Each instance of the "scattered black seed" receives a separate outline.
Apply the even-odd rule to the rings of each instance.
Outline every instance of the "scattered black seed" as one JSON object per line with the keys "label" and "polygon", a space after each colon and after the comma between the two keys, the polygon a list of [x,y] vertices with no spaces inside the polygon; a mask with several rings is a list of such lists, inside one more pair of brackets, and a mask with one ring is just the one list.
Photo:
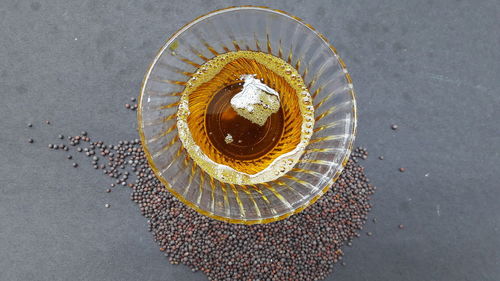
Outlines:
{"label": "scattered black seed", "polygon": [[87,136],[87,132],[86,131],[82,131],[81,134],[83,136]]}
{"label": "scattered black seed", "polygon": [[366,232],[367,236],[372,236],[373,235],[372,232],[367,232],[367,234]]}
{"label": "scattered black seed", "polygon": [[48,120],[46,120],[45,122],[46,124],[50,124],[52,123]]}
{"label": "scattered black seed", "polygon": [[372,219],[373,223],[377,223],[377,219],[375,218]]}
{"label": "scattered black seed", "polygon": [[[340,176],[329,191],[314,204],[302,212],[284,220],[268,224],[250,226],[225,223],[202,216],[183,204],[162,186],[149,166],[138,139],[131,141],[120,141],[118,145],[107,145],[102,142],[92,142],[86,152],[97,150],[104,157],[100,160],[102,172],[116,181],[109,186],[123,185],[131,188],[131,200],[136,202],[142,215],[148,219],[149,230],[153,233],[154,239],[172,264],[185,264],[194,271],[203,271],[210,280],[323,280],[332,270],[334,265],[342,260],[342,245],[352,246],[352,238],[359,236],[371,207],[369,200],[375,189],[364,174],[364,168],[357,163],[357,159],[368,157],[367,149],[360,147],[355,149]],[[86,136],[82,133],[81,141],[91,141]],[[67,141],[77,142],[80,138],[75,137]],[[82,147],[77,147],[77,151],[83,151]],[[89,161],[96,162],[95,156]],[[112,192],[108,187],[105,192]],[[109,208],[109,204],[104,205]]]}
{"label": "scattered black seed", "polygon": [[32,128],[31,127],[33,126],[32,123],[28,123],[27,126],[28,127]]}
{"label": "scattered black seed", "polygon": [[68,155],[67,158],[68,159],[72,159],[72,155]]}
{"label": "scattered black seed", "polygon": [[82,152],[82,148],[80,147],[78,147],[77,150],[78,152]]}
{"label": "scattered black seed", "polygon": [[28,141],[29,143],[33,143],[35,141],[31,138],[29,138]]}
{"label": "scattered black seed", "polygon": [[131,97],[130,99],[133,103],[134,101],[135,103],[136,99],[135,97]]}
{"label": "scattered black seed", "polygon": [[404,225],[402,224],[401,223],[398,227],[400,228],[398,229],[404,229]]}
{"label": "scattered black seed", "polygon": [[76,168],[77,166],[78,168],[78,164],[77,163],[73,163],[72,166]]}
{"label": "scattered black seed", "polygon": [[405,172],[406,170],[407,169],[400,167],[402,168],[399,168],[400,173],[401,172]]}
{"label": "scattered black seed", "polygon": [[380,160],[384,160],[384,156],[380,156],[378,157]]}
{"label": "scattered black seed", "polygon": [[61,135],[58,135],[59,140],[60,139],[64,139],[64,136],[60,134]]}
{"label": "scattered black seed", "polygon": [[393,130],[397,130],[398,129],[398,125],[394,124],[392,125],[391,126],[392,131]]}
{"label": "scattered black seed", "polygon": [[53,144],[48,144],[48,148],[52,149],[54,147]]}

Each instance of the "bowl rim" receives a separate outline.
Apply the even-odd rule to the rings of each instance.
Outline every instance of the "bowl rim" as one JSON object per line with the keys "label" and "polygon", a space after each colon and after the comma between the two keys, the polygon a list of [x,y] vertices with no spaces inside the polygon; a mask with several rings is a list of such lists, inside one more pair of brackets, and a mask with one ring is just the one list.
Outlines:
{"label": "bowl rim", "polygon": [[[245,5],[239,6],[231,6],[224,8],[213,10],[197,17],[184,25],[171,35],[157,52],[155,57],[149,66],[144,76],[139,93],[137,117],[139,134],[142,148],[144,152],[150,167],[153,171],[156,177],[165,187],[170,192],[179,200],[186,205],[193,209],[198,213],[216,220],[231,223],[250,225],[255,224],[263,224],[282,220],[300,212],[313,204],[323,195],[327,192],[336,181],[345,167],[349,159],[357,132],[357,111],[356,98],[351,77],[347,69],[345,64],[338,54],[337,50],[329,41],[326,37],[309,24],[305,22],[300,18],[292,15],[284,11],[263,6]],[[195,24],[215,15],[237,10],[259,10],[273,13],[293,19],[306,27],[317,35],[330,49],[342,68],[346,81],[350,86],[350,91],[352,102],[352,126],[350,134],[350,138],[347,145],[346,152],[341,162],[341,168],[337,170],[329,181],[318,194],[311,198],[301,206],[279,216],[260,219],[238,219],[225,217],[214,214],[199,207],[174,190],[170,184],[161,174],[154,161],[146,144],[146,138],[142,126],[143,121],[142,116],[142,110],[143,96],[145,92],[145,88],[150,75],[157,62],[163,53],[178,36]]]}

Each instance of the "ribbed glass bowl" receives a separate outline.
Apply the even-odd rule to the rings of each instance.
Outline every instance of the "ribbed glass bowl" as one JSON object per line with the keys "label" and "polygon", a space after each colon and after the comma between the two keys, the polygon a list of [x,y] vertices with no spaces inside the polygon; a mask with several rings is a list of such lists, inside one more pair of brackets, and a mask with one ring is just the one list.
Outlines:
{"label": "ribbed glass bowl", "polygon": [[[351,80],[343,62],[324,36],[298,18],[281,11],[261,7],[243,6],[217,10],[193,20],[174,34],[160,50],[146,73],[141,90],[138,113],[139,132],[144,150],[150,165],[165,187],[184,203],[204,215],[227,222],[249,224],[266,223],[283,219],[304,209],[325,193],[340,174],[349,157],[356,131],[356,104]],[[312,96],[315,110],[315,124],[312,139],[298,163],[291,171],[276,180],[262,184],[242,186],[223,183],[211,177],[197,166],[190,158],[179,139],[176,123],[177,106],[185,84],[200,65],[219,54],[239,50],[248,50],[265,52],[281,58],[295,66],[303,78]]]}

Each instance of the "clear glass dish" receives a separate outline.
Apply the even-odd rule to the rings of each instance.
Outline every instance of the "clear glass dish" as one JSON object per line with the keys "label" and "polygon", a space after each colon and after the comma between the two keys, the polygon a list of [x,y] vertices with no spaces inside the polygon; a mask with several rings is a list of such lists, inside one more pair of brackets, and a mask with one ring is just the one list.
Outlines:
{"label": "clear glass dish", "polygon": [[[340,174],[349,157],[356,132],[356,105],[352,82],[345,65],[325,37],[300,19],[284,12],[263,7],[241,6],[217,10],[193,20],[171,36],[158,53],[145,75],[140,94],[138,114],[139,132],[144,150],[152,169],[165,187],[184,203],[204,215],[227,222],[249,224],[266,223],[282,219],[299,212],[314,202],[327,191]],[[300,160],[291,171],[276,180],[261,184],[241,186],[221,182],[211,177],[197,166],[190,158],[180,142],[176,125],[176,114],[181,92],[192,74],[206,61],[219,54],[238,50],[247,50],[265,52],[281,58],[294,66],[302,76],[312,96],[315,110],[315,122],[312,138]]]}

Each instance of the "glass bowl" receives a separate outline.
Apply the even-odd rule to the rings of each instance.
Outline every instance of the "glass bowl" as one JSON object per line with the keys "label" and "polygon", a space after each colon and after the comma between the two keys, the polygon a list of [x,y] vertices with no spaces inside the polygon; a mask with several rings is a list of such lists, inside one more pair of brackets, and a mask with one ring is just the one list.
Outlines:
{"label": "glass bowl", "polygon": [[[265,223],[280,220],[301,211],[313,203],[326,192],[337,178],[348,160],[356,133],[356,103],[351,79],[343,62],[324,36],[298,18],[284,12],[263,7],[243,6],[217,10],[193,20],[171,36],[155,57],[144,78],[140,94],[138,113],[138,126],[143,148],[152,169],[168,190],[184,203],[204,215],[227,222],[248,224]],[[265,183],[243,186],[224,183],[213,178],[197,166],[187,153],[179,139],[176,123],[176,115],[181,93],[190,77],[203,63],[219,54],[241,50],[247,50],[265,52],[281,58],[291,64],[299,71],[313,98],[315,121],[312,138],[300,160],[293,169],[278,179]]]}

